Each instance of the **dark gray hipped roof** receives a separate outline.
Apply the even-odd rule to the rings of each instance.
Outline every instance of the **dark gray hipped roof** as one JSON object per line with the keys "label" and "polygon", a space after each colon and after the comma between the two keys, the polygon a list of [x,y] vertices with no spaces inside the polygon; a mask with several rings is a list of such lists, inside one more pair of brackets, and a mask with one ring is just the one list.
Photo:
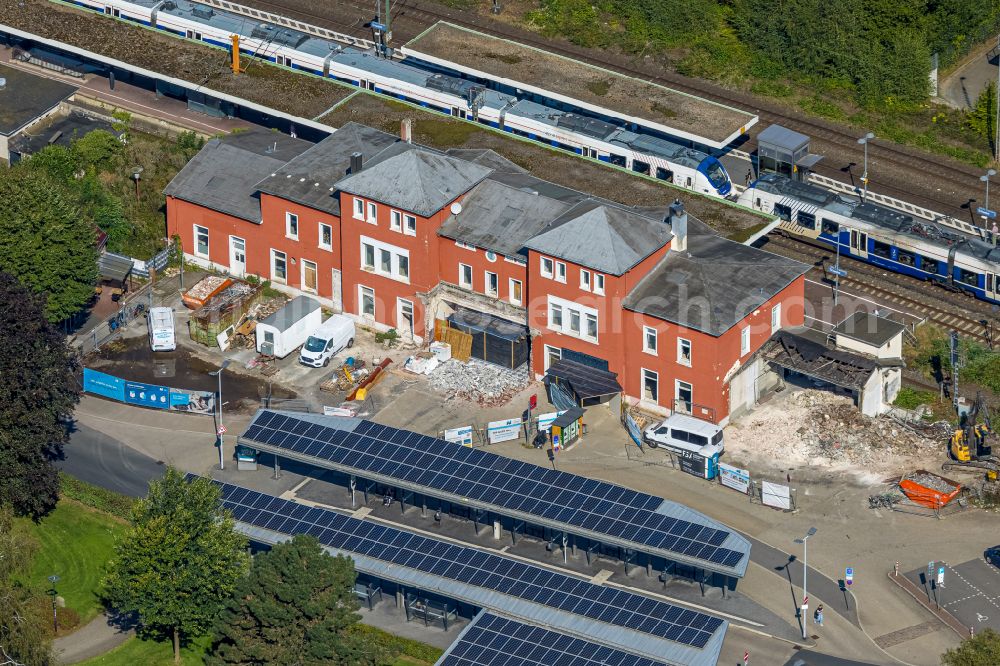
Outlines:
{"label": "dark gray hipped roof", "polygon": [[462,201],[462,211],[457,215],[451,215],[440,228],[439,235],[464,242],[506,256],[513,257],[517,255],[528,240],[548,226],[549,222],[567,210],[570,204],[551,198],[516,189],[490,178],[477,185]]}
{"label": "dark gray hipped roof", "polygon": [[261,222],[260,202],[256,194],[257,183],[312,146],[309,142],[266,130],[252,130],[210,140],[164,189],[165,194],[258,224]]}
{"label": "dark gray hipped roof", "polygon": [[609,274],[621,275],[667,243],[672,237],[670,227],[661,220],[648,217],[638,212],[595,200],[587,200],[576,205],[551,222],[551,228],[525,243],[527,248]]}
{"label": "dark gray hipped roof", "polygon": [[890,341],[904,330],[905,326],[892,320],[874,315],[864,311],[858,311],[837,325],[833,330],[837,335],[856,340],[876,347],[880,347]]}
{"label": "dark gray hipped roof", "polygon": [[483,166],[499,172],[514,173],[529,173],[528,171],[490,149],[459,149],[453,148],[445,151],[447,155]]}
{"label": "dark gray hipped roof", "polygon": [[55,107],[77,90],[76,86],[32,74],[4,65],[0,65],[0,78],[6,79],[6,84],[0,91],[0,135],[9,136]]}
{"label": "dark gray hipped roof", "polygon": [[358,123],[351,122],[344,125],[334,133],[296,157],[258,184],[259,191],[339,216],[340,204],[335,184],[348,173],[351,153],[358,152],[368,158],[400,141],[398,137]]}
{"label": "dark gray hipped roof", "polygon": [[403,144],[407,149],[399,148],[402,152],[379,160],[370,167],[367,163],[361,172],[350,175],[338,182],[337,187],[345,192],[368,198],[428,218],[491,174],[491,169],[409,144]]}
{"label": "dark gray hipped roof", "polygon": [[646,314],[715,336],[721,335],[808,270],[807,265],[717,236],[702,223],[689,215],[688,250],[683,252],[671,251],[631,292],[622,304],[627,309]]}

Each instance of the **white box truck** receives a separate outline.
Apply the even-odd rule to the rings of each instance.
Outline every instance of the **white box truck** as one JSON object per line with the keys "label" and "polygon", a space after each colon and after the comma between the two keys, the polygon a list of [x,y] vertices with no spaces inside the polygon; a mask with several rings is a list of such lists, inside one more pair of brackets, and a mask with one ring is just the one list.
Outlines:
{"label": "white box truck", "polygon": [[351,317],[341,314],[335,314],[328,319],[310,335],[302,347],[299,358],[300,363],[312,367],[326,367],[333,357],[342,350],[353,346],[355,335],[355,324]]}
{"label": "white box truck", "polygon": [[148,314],[148,327],[150,350],[155,351],[172,351],[176,349],[175,329],[174,310],[169,307],[151,307]]}
{"label": "white box truck", "polygon": [[308,338],[322,323],[322,311],[319,302],[307,296],[298,296],[270,316],[258,322],[255,330],[256,336],[256,348],[258,353],[283,358],[290,354],[303,344]]}

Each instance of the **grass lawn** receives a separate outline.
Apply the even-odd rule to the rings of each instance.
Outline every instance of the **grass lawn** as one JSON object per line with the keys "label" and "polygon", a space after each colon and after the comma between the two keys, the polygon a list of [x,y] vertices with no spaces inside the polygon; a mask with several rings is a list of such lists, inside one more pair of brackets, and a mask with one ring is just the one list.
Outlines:
{"label": "grass lawn", "polygon": [[107,562],[112,557],[114,537],[125,528],[125,523],[107,514],[93,510],[73,500],[62,499],[53,512],[38,523],[26,523],[40,544],[30,576],[32,583],[48,587],[47,577],[55,573],[60,579],[56,586],[59,595],[65,599],[66,605],[80,614],[81,626],[101,612],[102,606],[97,596],[97,590]]}
{"label": "grass lawn", "polygon": [[[98,657],[80,663],[76,666],[164,666],[173,665],[173,653],[171,640],[159,642],[132,637],[120,646]],[[203,664],[203,656],[210,643],[210,638],[202,637],[181,649],[182,663],[188,666]]]}

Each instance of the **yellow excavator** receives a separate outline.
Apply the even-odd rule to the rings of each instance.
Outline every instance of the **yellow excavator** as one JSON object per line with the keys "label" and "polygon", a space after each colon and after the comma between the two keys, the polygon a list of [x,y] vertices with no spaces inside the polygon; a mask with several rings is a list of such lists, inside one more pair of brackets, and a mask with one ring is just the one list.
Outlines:
{"label": "yellow excavator", "polygon": [[943,470],[978,468],[985,469],[987,480],[994,481],[998,480],[998,463],[987,443],[987,438],[994,434],[991,426],[989,414],[981,395],[977,393],[976,399],[972,407],[963,419],[961,427],[953,431],[950,440],[950,457],[954,460],[941,466]]}

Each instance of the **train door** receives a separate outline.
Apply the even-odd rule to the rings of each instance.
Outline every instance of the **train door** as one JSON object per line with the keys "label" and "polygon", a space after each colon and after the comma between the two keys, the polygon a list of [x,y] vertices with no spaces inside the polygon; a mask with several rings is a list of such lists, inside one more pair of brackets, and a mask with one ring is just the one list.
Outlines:
{"label": "train door", "polygon": [[116,8],[112,8],[111,6],[104,6],[104,12],[106,15],[110,15],[117,18],[120,18],[120,10]]}
{"label": "train door", "polygon": [[451,115],[458,118],[465,119],[467,118],[467,114],[466,110],[458,107],[451,107]]}
{"label": "train door", "polygon": [[593,159],[598,159],[598,150],[593,148],[588,148],[588,156]]}
{"label": "train door", "polygon": [[984,274],[985,282],[985,297],[992,300],[1000,300],[997,293],[1000,292],[1000,275],[989,273]]}
{"label": "train door", "polygon": [[851,228],[850,233],[850,244],[851,252],[857,256],[867,258],[868,254],[868,234]]}
{"label": "train door", "polygon": [[693,187],[693,180],[691,176],[686,176],[685,179],[685,187],[692,189]]}

